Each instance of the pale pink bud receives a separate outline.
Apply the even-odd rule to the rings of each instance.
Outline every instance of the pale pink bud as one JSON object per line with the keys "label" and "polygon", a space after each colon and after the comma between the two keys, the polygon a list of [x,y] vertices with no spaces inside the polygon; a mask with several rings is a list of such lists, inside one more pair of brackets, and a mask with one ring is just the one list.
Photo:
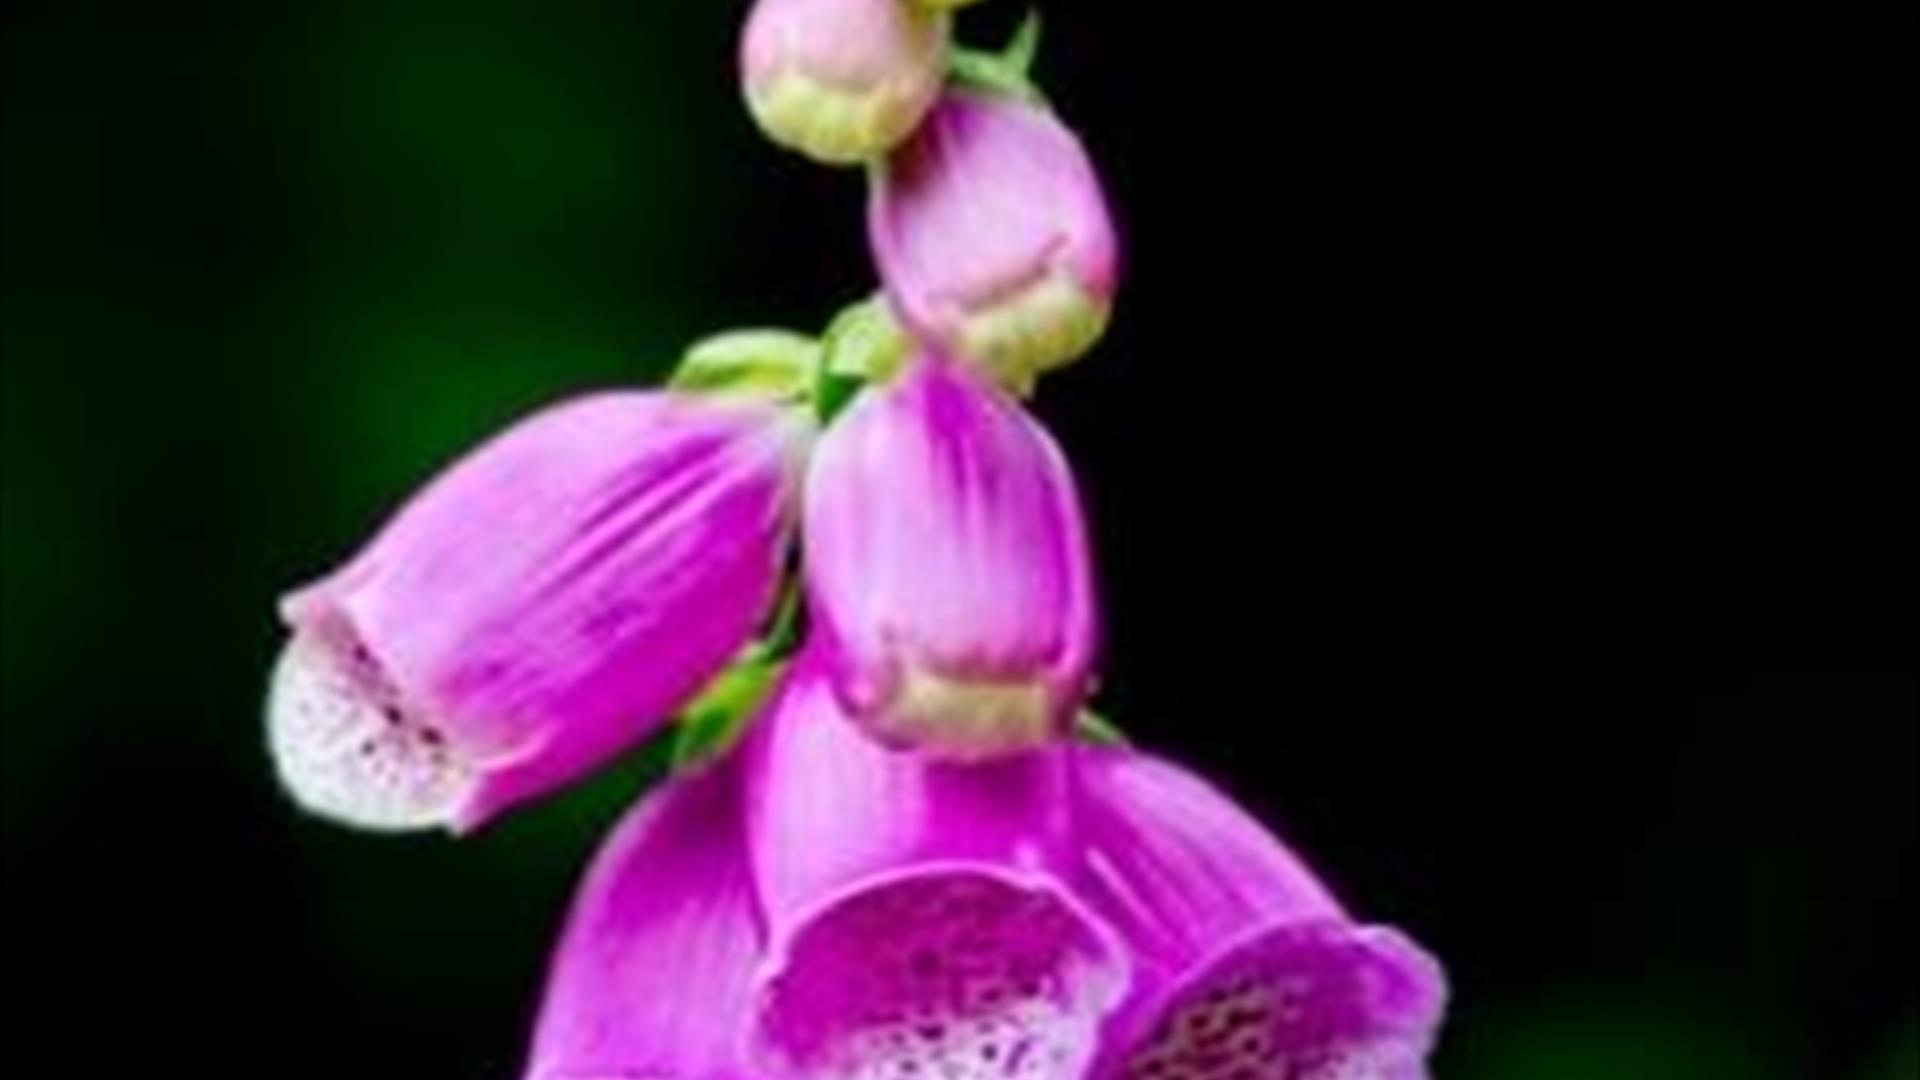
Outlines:
{"label": "pale pink bud", "polygon": [[914,129],[935,99],[943,80],[948,36],[948,17],[902,0],[758,0],[749,17],[741,40],[740,59],[745,96],[753,117],[770,139],[826,164],[854,164],[882,155]]}
{"label": "pale pink bud", "polygon": [[1077,358],[1095,343],[1105,329],[1118,276],[1117,239],[1101,186],[1079,139],[1046,109],[1018,98],[956,92],[945,95],[914,136],[889,159],[871,191],[868,222],[871,247],[890,301],[909,327],[950,354],[988,369],[1005,384],[1023,390],[1038,374]]}
{"label": "pale pink bud", "polygon": [[827,666],[846,706],[880,740],[946,757],[985,758],[1046,743],[1060,734],[1081,705],[1096,644],[1095,598],[1086,531],[1070,467],[1054,441],[1011,397],[961,365],[922,356],[892,382],[867,388],[822,439],[809,473],[804,517],[808,595]]}

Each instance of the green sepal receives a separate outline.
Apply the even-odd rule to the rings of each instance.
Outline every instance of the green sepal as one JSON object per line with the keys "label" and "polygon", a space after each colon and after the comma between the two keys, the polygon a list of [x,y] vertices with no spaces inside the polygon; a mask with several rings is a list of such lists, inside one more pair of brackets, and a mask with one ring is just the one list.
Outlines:
{"label": "green sepal", "polygon": [[805,603],[797,568],[790,568],[785,577],[773,613],[767,621],[766,627],[755,646],[763,656],[773,658],[786,657],[798,648],[804,629]]}
{"label": "green sepal", "polygon": [[842,309],[828,325],[821,338],[821,356],[812,393],[817,414],[824,423],[838,413],[865,383],[889,379],[904,363],[912,344],[909,338],[894,319],[883,296],[876,295]]}
{"label": "green sepal", "polygon": [[823,370],[817,381],[814,396],[816,414],[822,423],[829,421],[846,406],[864,385],[860,379],[832,374]]}
{"label": "green sepal", "polygon": [[748,647],[736,661],[714,678],[691,703],[684,708],[675,731],[670,760],[673,771],[693,768],[724,755],[733,747],[772,690],[787,663],[757,643]]}
{"label": "green sepal", "polygon": [[810,396],[821,353],[820,343],[805,335],[787,329],[753,329],[729,330],[701,340],[687,350],[668,383],[672,389],[689,392],[739,394],[786,402],[804,401]]}
{"label": "green sepal", "polygon": [[891,376],[905,360],[912,343],[894,318],[884,297],[877,294],[844,308],[834,316],[821,336],[822,366],[829,373],[865,381],[883,380]]}
{"label": "green sepal", "polygon": [[1030,72],[1040,44],[1041,22],[1038,10],[1030,8],[1009,42],[998,51],[979,50],[956,45],[949,49],[948,71],[950,79],[959,86],[1044,104],[1044,96],[1032,79]]}
{"label": "green sepal", "polygon": [[1105,746],[1124,747],[1130,745],[1130,741],[1122,730],[1110,720],[1091,709],[1082,709],[1076,720],[1076,734],[1079,739],[1090,744]]}
{"label": "green sepal", "polygon": [[1041,16],[1038,8],[1029,8],[1007,44],[999,54],[1001,62],[1010,69],[1023,77],[1028,76],[1036,58],[1041,40],[1042,26]]}

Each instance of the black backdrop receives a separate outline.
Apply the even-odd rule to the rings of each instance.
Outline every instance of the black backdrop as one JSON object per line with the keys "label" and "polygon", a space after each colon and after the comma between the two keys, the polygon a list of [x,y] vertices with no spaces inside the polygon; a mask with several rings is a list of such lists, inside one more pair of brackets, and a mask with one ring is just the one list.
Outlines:
{"label": "black backdrop", "polygon": [[[1206,768],[1312,852],[1361,909],[1408,926],[1448,961],[1458,997],[1441,1076],[1913,1076],[1916,692],[1913,396],[1897,377],[1915,358],[1910,175],[1912,26],[1892,4],[1797,13],[1423,11],[1052,2],[1040,76],[1104,167],[1125,226],[1128,272],[1114,330],[1095,356],[1046,385],[1036,406],[1074,455],[1094,516],[1109,617],[1105,705],[1140,741]],[[741,5],[576,3],[391,6],[14,4],[5,18],[4,849],[8,1058],[36,1073],[464,1077],[512,1075],[551,929],[580,861],[647,770],[633,764],[468,842],[360,838],[296,819],[273,791],[256,726],[275,592],[326,566],[431,467],[532,404],[593,384],[653,377],[681,342],[728,323],[814,323],[867,285],[856,178],[813,170],[760,144],[735,103],[729,52]],[[1005,32],[1018,6],[996,0],[966,17],[976,39]]]}

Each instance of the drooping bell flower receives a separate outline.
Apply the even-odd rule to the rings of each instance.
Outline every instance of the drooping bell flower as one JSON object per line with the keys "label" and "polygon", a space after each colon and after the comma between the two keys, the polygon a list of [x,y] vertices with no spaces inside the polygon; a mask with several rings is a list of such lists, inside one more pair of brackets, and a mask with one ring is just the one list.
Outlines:
{"label": "drooping bell flower", "polygon": [[936,98],[943,79],[949,32],[947,15],[903,0],[757,0],[747,20],[739,50],[744,93],[752,116],[769,138],[825,164],[854,164],[878,157],[901,140],[919,123]]}
{"label": "drooping bell flower", "polygon": [[1118,275],[1117,239],[1098,177],[1078,138],[1043,106],[1013,97],[948,91],[909,141],[890,156],[871,189],[868,214],[869,239],[887,295],[905,323],[949,353],[988,369],[1003,383],[1023,392],[1038,374],[1082,355],[1104,332]]}
{"label": "drooping bell flower", "polygon": [[866,388],[820,440],[808,475],[804,521],[810,611],[824,640],[826,663],[845,704],[876,737],[889,744],[954,758],[982,758],[1039,745],[1054,737],[1076,712],[1086,687],[1096,639],[1095,597],[1084,523],[1068,462],[1048,434],[1012,398],[959,365],[921,356],[892,382]]}
{"label": "drooping bell flower", "polygon": [[1112,1022],[1096,1080],[1309,1080],[1348,1077],[1412,1080],[1425,1076],[1425,1060],[1443,1011],[1446,986],[1438,963],[1398,930],[1355,922],[1301,861],[1221,793],[1174,765],[1125,749],[1081,748],[1077,755],[1077,824],[1087,852],[1087,899],[1129,942],[1136,973],[1133,991]]}
{"label": "drooping bell flower", "polygon": [[268,707],[269,742],[282,781],[297,802],[321,815],[368,829],[473,828],[507,806],[573,779],[652,730],[735,654],[760,621],[778,582],[808,422],[767,404],[648,392],[609,392],[561,403],[515,425],[448,469],[405,505],[358,555],[328,577],[282,600],[282,614],[294,633],[274,672]]}
{"label": "drooping bell flower", "polygon": [[743,1026],[764,938],[745,852],[737,763],[729,761],[708,772],[678,777],[652,792],[614,831],[584,879],[553,957],[525,1080],[619,1080],[752,1080],[741,1058]]}
{"label": "drooping bell flower", "polygon": [[1064,757],[1046,751],[982,764],[940,762],[878,746],[846,717],[810,660],[804,659],[747,744],[749,838],[770,935],[768,964],[760,980],[753,1021],[758,1075],[773,1080],[886,1077],[1077,1077],[1096,1054],[1099,1024],[1125,991],[1126,965],[1109,932],[1080,903],[1064,882],[1072,849]]}

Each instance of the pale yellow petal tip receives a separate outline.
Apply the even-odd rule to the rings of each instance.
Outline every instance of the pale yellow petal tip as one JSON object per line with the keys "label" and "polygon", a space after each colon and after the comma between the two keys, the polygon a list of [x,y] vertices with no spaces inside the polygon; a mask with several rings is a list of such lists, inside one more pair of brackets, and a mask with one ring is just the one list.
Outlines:
{"label": "pale yellow petal tip", "polygon": [[1047,685],[1037,680],[996,681],[955,679],[918,669],[908,669],[886,706],[873,720],[873,730],[881,740],[941,758],[957,760],[982,760],[1043,746],[1057,736],[1057,708]]}
{"label": "pale yellow petal tip", "polygon": [[748,89],[748,107],[760,129],[772,140],[827,165],[857,165],[880,157],[911,133],[931,107],[940,87],[938,78],[895,78],[869,90],[853,91],[829,85],[788,68]]}
{"label": "pale yellow petal tip", "polygon": [[446,827],[456,820],[478,785],[478,776],[460,760],[438,730],[407,713],[349,654],[304,635],[295,637],[282,653],[272,674],[266,710],[268,746],[282,787],[301,808],[333,822],[366,831],[401,832]]}
{"label": "pale yellow petal tip", "polygon": [[1073,361],[1088,351],[1104,335],[1111,313],[1111,303],[1086,291],[1071,275],[1058,272],[1045,275],[1021,289],[958,321],[953,346],[961,356],[990,372],[1002,384],[1024,396],[1039,375]]}

